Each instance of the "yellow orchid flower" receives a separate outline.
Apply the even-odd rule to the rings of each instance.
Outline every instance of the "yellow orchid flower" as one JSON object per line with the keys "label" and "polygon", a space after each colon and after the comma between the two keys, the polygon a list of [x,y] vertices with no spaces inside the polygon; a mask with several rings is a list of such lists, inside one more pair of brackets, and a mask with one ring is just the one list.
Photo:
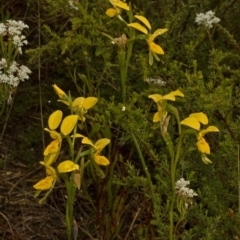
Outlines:
{"label": "yellow orchid flower", "polygon": [[124,2],[119,0],[109,0],[111,4],[112,4],[114,8],[111,8],[107,9],[106,14],[108,16],[112,18],[113,17],[116,15],[119,15],[121,13],[122,9],[127,10],[125,11],[129,11],[130,8],[129,7],[127,4],[127,3]]}
{"label": "yellow orchid flower", "polygon": [[[219,132],[219,130],[217,127],[213,126],[209,126],[205,129],[200,130],[201,124],[201,123],[204,125],[208,124],[208,119],[206,115],[204,113],[200,112],[199,113],[195,113],[188,115],[190,116],[181,121],[181,124],[184,125],[188,126],[194,129],[199,131],[197,136],[197,140],[198,140],[196,144],[199,151],[200,152],[204,154],[210,154],[210,149],[209,144],[208,144],[203,136],[207,133],[210,132]],[[203,160],[207,162],[206,158],[202,157]]]}
{"label": "yellow orchid flower", "polygon": [[49,132],[52,139],[59,139],[57,140],[61,141],[61,135],[57,132],[55,130],[60,124],[62,120],[62,116],[63,114],[61,110],[58,110],[54,112],[49,116],[48,121],[49,130],[48,128],[44,128],[44,130]]}
{"label": "yellow orchid flower", "polygon": [[164,52],[160,45],[156,44],[154,41],[156,37],[165,33],[169,29],[157,29],[152,35],[151,32],[151,25],[147,19],[143,16],[137,15],[135,15],[135,19],[136,18],[144,24],[146,26],[141,25],[141,24],[136,22],[128,24],[129,27],[132,27],[140,31],[146,35],[147,35],[147,39],[146,40],[148,44],[149,48],[149,64],[152,65],[153,63],[153,56],[158,62],[159,60],[157,54],[164,55]]}
{"label": "yellow orchid flower", "polygon": [[91,108],[97,103],[98,99],[94,97],[89,97],[85,98],[83,97],[79,97],[75,99],[72,104],[73,105],[73,109],[75,113],[77,113],[80,117],[80,119],[83,123],[86,119],[83,114],[86,114],[88,110],[89,109]]}
{"label": "yellow orchid flower", "polygon": [[86,144],[92,146],[95,150],[94,155],[93,153],[93,158],[95,162],[99,165],[103,165],[105,166],[111,163],[109,161],[105,156],[101,156],[100,153],[105,146],[110,143],[110,140],[106,138],[105,138],[98,140],[94,145],[93,142],[91,140],[86,137],[84,137],[82,141],[83,144]]}
{"label": "yellow orchid flower", "polygon": [[50,166],[45,165],[45,163],[43,162],[39,162],[46,167],[46,173],[48,176],[36,183],[33,187],[37,190],[43,191],[46,190],[50,189],[53,185],[54,187],[55,181],[56,183],[57,175],[55,169]]}
{"label": "yellow orchid flower", "polygon": [[184,97],[184,95],[181,91],[177,90],[175,91],[173,91],[163,96],[159,94],[154,94],[147,96],[150,98],[154,100],[154,102],[158,103],[157,104],[162,102],[163,101],[168,100],[175,101],[176,98],[174,97],[177,96]]}
{"label": "yellow orchid flower", "polygon": [[152,99],[153,99],[153,101],[157,103],[158,111],[154,114],[153,121],[154,122],[156,122],[163,121],[163,117],[167,112],[166,113],[164,105],[163,103],[167,100],[175,101],[176,97],[175,99],[176,96],[184,97],[184,95],[181,91],[177,90],[170,92],[170,93],[163,96],[159,94],[154,94],[147,96]]}

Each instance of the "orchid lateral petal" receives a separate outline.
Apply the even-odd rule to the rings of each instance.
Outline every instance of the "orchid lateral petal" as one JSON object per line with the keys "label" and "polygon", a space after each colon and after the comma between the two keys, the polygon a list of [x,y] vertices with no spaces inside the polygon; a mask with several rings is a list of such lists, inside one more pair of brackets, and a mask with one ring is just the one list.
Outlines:
{"label": "orchid lateral petal", "polygon": [[207,157],[205,154],[201,154],[201,158],[203,162],[207,165],[212,163],[210,159],[208,158]]}
{"label": "orchid lateral petal", "polygon": [[153,54],[150,50],[149,48],[149,65],[152,66],[153,62]]}
{"label": "orchid lateral petal", "polygon": [[44,165],[47,166],[51,165],[56,159],[58,155],[58,152],[55,153],[46,155],[44,158]]}
{"label": "orchid lateral petal", "polygon": [[219,132],[219,129],[217,127],[213,126],[209,126],[205,129],[201,130],[198,134],[198,139],[202,138],[206,133],[211,132]]}
{"label": "orchid lateral petal", "polygon": [[104,13],[109,17],[111,17],[111,18],[115,16],[117,12],[115,9],[111,8],[107,9],[108,10]]}
{"label": "orchid lateral petal", "polygon": [[153,117],[153,122],[160,122],[161,120],[161,116],[160,112],[156,112]]}
{"label": "orchid lateral petal", "polygon": [[143,23],[144,23],[145,26],[150,30],[151,30],[151,26],[149,22],[144,16],[136,15],[134,17],[141,21]]}
{"label": "orchid lateral petal", "polygon": [[115,7],[118,7],[124,9],[128,11],[130,10],[130,7],[127,5],[128,4],[119,0],[109,0],[111,4]]}
{"label": "orchid lateral petal", "polygon": [[158,36],[163,34],[167,31],[169,30],[167,29],[158,29],[152,34],[151,38],[152,36],[152,41]]}
{"label": "orchid lateral petal", "polygon": [[158,45],[153,42],[149,42],[149,47],[151,52],[156,53],[162,55],[164,55],[164,52],[162,48]]}
{"label": "orchid lateral petal", "polygon": [[182,125],[185,125],[190,127],[196,130],[199,130],[200,128],[200,124],[198,120],[194,118],[189,117],[187,118],[186,118],[180,122]]}
{"label": "orchid lateral petal", "polygon": [[54,168],[50,166],[45,166],[46,168],[46,174],[55,178],[57,178],[57,176],[56,172]]}
{"label": "orchid lateral petal", "polygon": [[62,100],[58,100],[58,102],[61,102],[68,106],[70,106],[69,102],[67,101]]}
{"label": "orchid lateral petal", "polygon": [[199,151],[202,153],[210,154],[210,149],[209,145],[205,140],[204,138],[201,138],[196,144]]}
{"label": "orchid lateral petal", "polygon": [[184,96],[184,94],[179,90],[174,91],[170,92],[175,96],[185,97]]}
{"label": "orchid lateral petal", "polygon": [[60,89],[55,83],[54,85],[52,85],[55,91],[61,100],[62,99],[67,99],[68,97],[65,92]]}
{"label": "orchid lateral petal", "polygon": [[130,27],[132,27],[144,33],[144,34],[148,34],[148,30],[144,27],[138,23],[131,23],[127,25]]}
{"label": "orchid lateral petal", "polygon": [[43,155],[46,156],[50,154],[53,154],[58,152],[59,148],[59,143],[61,143],[57,140],[55,140],[51,142],[45,149]]}
{"label": "orchid lateral petal", "polygon": [[89,109],[91,108],[97,103],[98,99],[99,98],[91,97],[87,97],[83,103],[83,107],[88,110]]}
{"label": "orchid lateral petal", "polygon": [[208,119],[206,115],[204,113],[200,112],[198,113],[193,113],[189,115],[189,117],[197,119],[198,121],[205,125],[208,124]]}
{"label": "orchid lateral petal", "polygon": [[70,115],[66,117],[65,117],[62,122],[61,126],[60,130],[61,128],[61,133],[66,136],[67,135],[71,133],[77,122],[79,117],[78,115]]}
{"label": "orchid lateral petal", "polygon": [[153,52],[150,51],[150,52],[156,61],[160,61],[160,60],[157,54]]}
{"label": "orchid lateral petal", "polygon": [[95,146],[91,140],[89,138],[85,137],[82,139],[82,143],[85,144],[89,145],[95,148]]}
{"label": "orchid lateral petal", "polygon": [[94,157],[95,162],[99,165],[101,165],[105,166],[110,164],[109,160],[104,156],[97,155],[95,156]]}
{"label": "orchid lateral petal", "polygon": [[70,160],[66,160],[66,161],[61,162],[58,166],[57,168],[59,173],[62,173],[71,172],[79,169],[79,165],[77,164],[76,164]]}
{"label": "orchid lateral petal", "polygon": [[154,94],[150,95],[147,97],[153,99],[153,101],[157,103],[158,102],[162,100],[163,100],[163,96],[159,94]]}
{"label": "orchid lateral petal", "polygon": [[54,112],[49,116],[48,123],[48,125],[50,129],[51,130],[55,130],[59,125],[62,119],[63,114],[61,110],[58,110]]}
{"label": "orchid lateral petal", "polygon": [[61,141],[61,136],[58,132],[49,130],[48,128],[44,128],[44,130],[49,132],[50,133],[50,137],[53,139],[59,139],[57,140]]}
{"label": "orchid lateral petal", "polygon": [[164,100],[168,100],[175,101],[175,96],[174,93],[173,95],[171,91],[169,94],[164,95],[162,99]]}
{"label": "orchid lateral petal", "polygon": [[116,6],[127,11],[129,11],[130,8],[128,7],[130,6],[126,5],[128,4],[121,1],[119,1],[114,5]]}
{"label": "orchid lateral petal", "polygon": [[101,151],[104,147],[110,143],[110,139],[104,138],[99,140],[95,143],[95,147],[97,151]]}
{"label": "orchid lateral petal", "polygon": [[74,134],[70,137],[79,138],[84,138],[85,136],[81,134],[77,133],[75,134]]}
{"label": "orchid lateral petal", "polygon": [[219,129],[217,127],[213,126],[209,126],[204,130],[207,132],[219,132]]}
{"label": "orchid lateral petal", "polygon": [[51,176],[47,176],[47,177],[41,180],[37,183],[34,186],[33,184],[33,188],[35,188],[37,190],[41,190],[41,191],[50,189],[52,187],[54,179],[55,178]]}

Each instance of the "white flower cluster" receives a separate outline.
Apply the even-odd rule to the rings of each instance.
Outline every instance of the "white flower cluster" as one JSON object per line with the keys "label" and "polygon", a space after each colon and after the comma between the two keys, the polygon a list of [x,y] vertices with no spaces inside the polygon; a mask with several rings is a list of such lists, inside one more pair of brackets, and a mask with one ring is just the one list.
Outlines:
{"label": "white flower cluster", "polygon": [[8,20],[7,21],[4,25],[4,23],[0,23],[0,37],[7,36],[8,36],[8,40],[12,40],[15,47],[17,47],[20,54],[22,54],[22,47],[23,45],[27,45],[28,43],[25,36],[21,34],[24,28],[29,28],[28,25],[24,24],[22,21]]}
{"label": "white flower cluster", "polygon": [[166,86],[166,82],[160,77],[156,78],[147,78],[145,81],[150,84],[153,84],[161,86]]}
{"label": "white flower cluster", "polygon": [[209,11],[204,14],[205,13],[201,13],[197,14],[195,21],[198,25],[203,25],[208,28],[212,28],[214,23],[216,23],[220,22],[220,19],[216,17],[215,18],[215,13],[213,11]]}
{"label": "white flower cluster", "polygon": [[190,183],[190,181],[187,181],[183,178],[179,179],[176,183],[175,188],[178,196],[181,197],[194,198],[192,197],[197,196],[197,193],[193,190],[188,187],[187,187]]}
{"label": "white flower cluster", "polygon": [[8,66],[6,59],[2,58],[0,61],[0,84],[3,83],[5,83],[13,87],[17,87],[20,81],[25,81],[23,80],[29,79],[29,75],[31,72],[31,70],[25,66],[23,65],[19,66],[15,61],[12,62],[10,66]]}

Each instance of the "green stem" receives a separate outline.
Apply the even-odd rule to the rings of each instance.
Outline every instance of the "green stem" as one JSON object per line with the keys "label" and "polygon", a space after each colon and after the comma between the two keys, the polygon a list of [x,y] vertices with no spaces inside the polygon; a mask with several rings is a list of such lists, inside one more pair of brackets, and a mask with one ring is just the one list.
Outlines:
{"label": "green stem", "polygon": [[180,158],[182,143],[182,141],[184,134],[181,134],[179,137],[177,147],[175,158],[171,160],[171,175],[172,191],[172,195],[170,208],[169,212],[170,224],[169,235],[169,239],[171,240],[175,239],[174,230],[174,223],[173,218],[174,206],[176,197],[175,188],[175,184],[176,170],[177,164]]}
{"label": "green stem", "polygon": [[118,55],[119,66],[120,70],[121,84],[122,96],[123,104],[127,103],[126,102],[126,82],[125,65],[125,54],[126,54],[124,50],[121,48],[120,47],[120,51]]}
{"label": "green stem", "polygon": [[139,155],[142,166],[148,181],[148,183],[150,187],[150,189],[151,197],[154,198],[154,190],[153,185],[151,179],[151,177],[148,171],[148,169],[143,156],[139,145],[137,140],[133,132],[131,132],[131,136],[132,138],[138,153],[138,155]]}
{"label": "green stem", "polygon": [[66,219],[67,235],[67,239],[70,240],[71,240],[71,232],[72,228],[70,227],[72,227],[71,216],[70,218],[71,214],[70,200],[69,195],[70,197],[70,185],[68,181],[66,179],[65,184],[67,189],[67,193],[68,197],[66,205]]}

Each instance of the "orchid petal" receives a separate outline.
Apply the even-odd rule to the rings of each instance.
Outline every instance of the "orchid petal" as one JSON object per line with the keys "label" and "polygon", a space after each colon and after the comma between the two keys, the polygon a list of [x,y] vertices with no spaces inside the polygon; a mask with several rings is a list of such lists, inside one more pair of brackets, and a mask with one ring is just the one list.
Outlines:
{"label": "orchid petal", "polygon": [[149,47],[151,52],[159,54],[164,55],[164,52],[162,48],[158,45],[153,42],[149,42]]}
{"label": "orchid petal", "polygon": [[134,17],[141,21],[143,24],[144,22],[145,27],[146,25],[148,29],[151,30],[151,26],[149,22],[144,16],[136,15]]}
{"label": "orchid petal", "polygon": [[204,113],[200,112],[198,113],[193,113],[189,115],[189,117],[197,119],[198,121],[205,125],[208,124],[208,119],[206,115]]}
{"label": "orchid petal", "polygon": [[186,118],[180,122],[182,124],[190,127],[196,130],[199,130],[200,128],[200,124],[198,120],[194,118],[190,117]]}
{"label": "orchid petal", "polygon": [[114,17],[117,12],[115,9],[111,8],[107,9],[107,11],[105,13],[107,16],[112,18],[113,17]]}
{"label": "orchid petal", "polygon": [[66,161],[61,162],[58,166],[57,168],[59,173],[62,173],[71,172],[79,169],[79,165],[77,164],[76,164],[70,160],[66,160]]}
{"label": "orchid petal", "polygon": [[56,179],[52,176],[47,176],[47,177],[41,180],[34,185],[32,186],[37,190],[41,190],[41,191],[50,189],[52,187],[54,179]]}
{"label": "orchid petal", "polygon": [[91,108],[97,103],[98,99],[99,98],[92,97],[88,97],[88,99],[87,97],[83,103],[83,107],[88,110],[89,109]]}
{"label": "orchid petal", "polygon": [[67,135],[71,133],[77,122],[79,117],[78,115],[70,115],[66,117],[65,117],[62,122],[60,129],[61,129],[61,133],[66,136]]}
{"label": "orchid petal", "polygon": [[85,144],[90,145],[95,148],[95,146],[91,140],[89,138],[85,137],[82,139],[82,143]]}
{"label": "orchid petal", "polygon": [[96,150],[100,152],[104,147],[110,143],[110,140],[106,138],[105,138],[98,140],[95,144],[95,146]]}
{"label": "orchid petal", "polygon": [[94,157],[95,162],[99,165],[101,165],[105,166],[110,164],[109,160],[104,156],[97,155],[95,156]]}
{"label": "orchid petal", "polygon": [[63,114],[61,110],[58,110],[54,112],[49,116],[48,123],[48,125],[51,130],[55,130],[59,125],[62,119],[62,116]]}
{"label": "orchid petal", "polygon": [[148,34],[148,30],[140,24],[138,23],[131,23],[127,25],[130,27],[132,27],[144,33],[144,34]]}
{"label": "orchid petal", "polygon": [[201,138],[196,144],[199,151],[203,153],[210,154],[210,149],[209,145],[205,140],[204,138]]}

